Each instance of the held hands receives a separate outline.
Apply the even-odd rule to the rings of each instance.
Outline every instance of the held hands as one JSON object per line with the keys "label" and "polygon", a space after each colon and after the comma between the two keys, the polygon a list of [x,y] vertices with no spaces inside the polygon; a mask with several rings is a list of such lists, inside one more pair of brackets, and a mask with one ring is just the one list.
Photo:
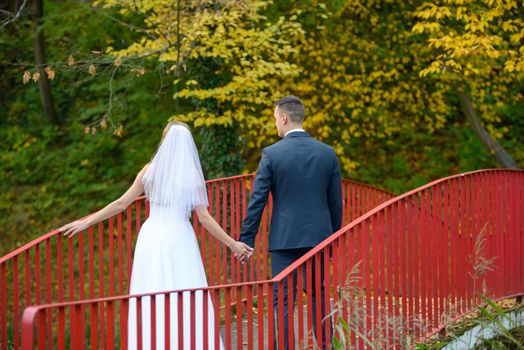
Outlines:
{"label": "held hands", "polygon": [[89,224],[84,220],[76,220],[59,228],[58,230],[63,233],[64,237],[70,238],[75,234],[88,228]]}
{"label": "held hands", "polygon": [[244,243],[237,241],[235,241],[230,247],[231,251],[233,252],[236,259],[242,264],[246,262],[253,254],[254,249]]}

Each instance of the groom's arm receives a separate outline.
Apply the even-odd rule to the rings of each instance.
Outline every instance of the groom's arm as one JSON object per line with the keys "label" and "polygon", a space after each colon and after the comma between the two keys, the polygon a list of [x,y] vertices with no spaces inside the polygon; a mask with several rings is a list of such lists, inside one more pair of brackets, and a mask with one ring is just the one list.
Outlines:
{"label": "groom's arm", "polygon": [[341,227],[342,221],[342,194],[341,179],[338,160],[335,154],[335,164],[331,178],[328,190],[328,202],[331,218],[332,228],[334,232],[338,231]]}
{"label": "groom's arm", "polygon": [[242,229],[239,241],[253,247],[260,223],[261,218],[271,187],[273,173],[272,175],[271,161],[265,150],[264,150],[259,164],[254,183],[247,210],[246,218],[244,220]]}

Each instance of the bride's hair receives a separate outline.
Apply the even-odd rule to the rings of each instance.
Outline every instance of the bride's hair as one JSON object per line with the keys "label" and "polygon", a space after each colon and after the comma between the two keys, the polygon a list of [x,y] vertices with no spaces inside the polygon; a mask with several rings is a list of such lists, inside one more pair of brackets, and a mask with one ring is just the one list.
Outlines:
{"label": "bride's hair", "polygon": [[163,134],[161,142],[162,142],[170,128],[174,125],[184,126],[185,127],[189,130],[190,130],[189,126],[185,123],[179,121],[173,120],[167,123],[163,131]]}
{"label": "bride's hair", "polygon": [[190,131],[189,127],[186,123],[174,120],[172,120],[167,123],[163,130],[162,137],[155,151],[152,155],[150,160],[148,164],[150,164],[152,160],[153,160],[159,149],[168,132],[172,126],[182,126],[186,128]]}

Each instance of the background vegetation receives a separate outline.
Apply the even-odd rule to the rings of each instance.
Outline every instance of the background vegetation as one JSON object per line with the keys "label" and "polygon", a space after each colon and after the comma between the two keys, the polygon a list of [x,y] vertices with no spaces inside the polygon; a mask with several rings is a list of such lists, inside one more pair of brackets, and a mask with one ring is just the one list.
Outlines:
{"label": "background vegetation", "polygon": [[111,0],[89,1],[62,0],[0,1],[2,20],[0,36],[0,256],[68,220],[85,215],[120,195],[156,149],[164,123],[172,117],[188,122],[193,127],[207,179],[256,171],[261,148],[277,141],[272,119],[272,103],[282,95],[295,94],[304,100],[307,110],[306,129],[315,137],[333,146],[339,155],[344,177],[374,184],[399,193],[444,176],[477,169],[503,166],[520,167],[524,166],[524,62],[524,38],[523,7],[516,1],[473,0],[417,1],[333,0],[246,1],[238,0]]}

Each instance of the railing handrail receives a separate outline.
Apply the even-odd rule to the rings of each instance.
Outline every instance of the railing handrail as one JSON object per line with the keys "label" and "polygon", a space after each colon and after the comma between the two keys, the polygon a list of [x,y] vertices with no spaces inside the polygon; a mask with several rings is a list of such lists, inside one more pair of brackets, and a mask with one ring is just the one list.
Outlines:
{"label": "railing handrail", "polygon": [[[342,179],[342,182],[347,182],[359,185],[360,186],[380,191],[385,193],[389,195],[396,196],[396,194],[392,192],[374,185],[372,185],[354,180],[352,179]],[[253,172],[251,173],[250,173],[239,175],[229,177],[206,180],[206,183],[213,183],[218,182],[224,180],[232,180],[244,177],[254,176],[257,174]]]}
{"label": "railing handrail", "polygon": [[364,183],[355,180],[349,179],[342,179],[342,182],[346,182],[354,184],[367,188],[379,191],[392,196],[395,197],[398,195],[390,191],[377,186]]}
{"label": "railing handrail", "polygon": [[207,185],[208,184],[222,181],[226,181],[238,179],[246,177],[250,177],[256,174],[254,173],[246,173],[248,174],[244,174],[226,177],[213,179],[206,180]]}
{"label": "railing handrail", "polygon": [[[20,247],[0,258],[0,264],[5,262],[11,259],[16,256],[48,239],[60,234],[60,232],[58,229],[54,229],[43,235],[34,239]],[[206,180],[206,184],[210,184],[219,182],[232,180],[242,178],[246,178],[250,177],[254,175],[254,173],[246,174],[216,179]],[[341,179],[344,181],[380,191],[390,195],[395,196],[395,194],[383,189],[370,185],[353,180],[347,179]],[[145,195],[143,195],[136,198],[133,203],[139,202],[145,199]],[[79,220],[86,218],[94,214],[93,212],[78,219]],[[117,213],[113,218],[118,215]]]}
{"label": "railing handrail", "polygon": [[[124,295],[87,299],[65,302],[44,304],[33,306],[28,306],[23,313],[22,329],[32,332],[40,311],[56,308],[66,308],[83,305],[91,305],[95,303],[110,303],[137,298],[167,295],[175,293],[189,293],[210,291],[214,292],[222,290],[232,291],[238,288],[254,288],[259,287],[269,288],[273,285],[279,285],[302,265],[322,251],[326,251],[327,247],[333,244],[337,245],[337,239],[347,237],[354,233],[353,229],[368,221],[388,208],[397,204],[402,204],[407,200],[441,184],[455,186],[454,180],[464,178],[472,179],[476,174],[501,174],[508,178],[512,174],[518,174],[518,179],[524,174],[524,170],[506,169],[487,169],[463,173],[436,180],[387,201],[370,210],[337,231],[277,275],[273,278],[264,280],[232,283],[224,283],[201,288],[183,289],[142,294]],[[425,339],[443,329],[444,325],[442,320],[438,320],[418,336],[417,339]],[[524,291],[520,292],[513,290],[505,290],[496,296],[495,300],[515,297],[524,295]],[[453,319],[457,319],[473,311],[477,304],[469,304],[462,312],[455,314]],[[238,179],[245,175],[233,177]],[[349,182],[357,183],[351,180],[344,180]]]}
{"label": "railing handrail", "polygon": [[21,328],[23,333],[29,335],[26,337],[22,337],[22,349],[33,347],[33,329],[36,319],[36,318],[41,311],[49,309],[56,309],[68,307],[71,308],[76,306],[97,304],[109,302],[116,302],[124,300],[129,300],[137,298],[163,296],[167,296],[176,293],[189,293],[199,291],[207,291],[220,290],[226,288],[231,289],[246,286],[252,286],[253,288],[256,286],[270,285],[274,283],[270,280],[262,280],[264,281],[246,282],[216,285],[206,287],[187,289],[177,290],[140,294],[115,296],[90,299],[86,299],[68,302],[34,305],[28,306],[23,310]]}
{"label": "railing handrail", "polygon": [[[51,238],[60,233],[59,229],[54,229],[43,235],[29,242],[0,258],[0,264],[5,262],[25,251],[30,248],[31,248],[48,239]],[[253,176],[252,172],[251,174],[246,174],[216,179],[206,180],[206,184],[214,183],[222,181],[227,181],[229,180]],[[139,202],[145,199],[145,195],[141,195],[134,200],[133,203]],[[82,217],[76,220],[81,220],[90,216],[95,213],[91,213]],[[114,217],[119,214],[116,214]]]}
{"label": "railing handrail", "polygon": [[[13,251],[0,258],[0,264],[5,262],[25,251],[32,247],[36,246],[42,242],[61,233],[58,229],[53,229],[47,233],[27,243]],[[140,202],[146,198],[143,195],[136,198],[133,202],[134,203]],[[96,213],[95,211],[76,220],[81,220],[86,218]],[[112,217],[115,217],[119,214],[117,214]]]}
{"label": "railing handrail", "polygon": [[[25,308],[31,308],[32,312],[35,310],[41,310],[54,307],[58,307],[80,305],[102,302],[115,301],[139,297],[196,291],[199,290],[209,290],[218,289],[226,287],[230,288],[239,287],[247,285],[254,285],[280,282],[293,270],[315,254],[331,243],[335,239],[370,216],[388,205],[419,191],[449,179],[475,173],[482,172],[483,170],[477,171],[450,176],[446,178],[437,180],[406,193],[391,199],[375,208],[343,227],[311,250],[270,280],[242,282],[210,286],[203,288],[181,289],[169,291],[142,294],[124,295],[91,299],[87,299],[67,302],[36,305]],[[375,187],[370,185],[360,183],[354,180],[342,179],[345,181],[371,188],[391,194],[390,192]],[[252,174],[247,174],[221,179],[208,180],[207,183],[218,182],[219,180],[234,179],[254,175]]]}
{"label": "railing handrail", "polygon": [[[66,307],[71,307],[83,305],[88,305],[96,303],[113,302],[138,298],[167,295],[177,293],[188,293],[202,291],[219,290],[223,288],[228,288],[232,289],[238,287],[248,286],[267,285],[278,283],[276,278],[269,280],[244,282],[218,285],[205,287],[174,290],[142,294],[124,295],[80,300],[67,302],[44,304],[27,306],[24,310],[22,318],[22,328],[31,331],[36,317],[40,311],[48,309]],[[421,339],[426,339],[431,336],[438,333],[443,330],[446,324],[440,324],[436,327],[433,327],[430,332],[422,336]],[[510,294],[499,297],[493,299],[493,301],[497,301],[524,296],[524,292]],[[474,310],[469,310],[454,316],[449,319],[448,324],[456,321],[474,312]]]}
{"label": "railing handrail", "polygon": [[313,248],[300,258],[294,262],[272,279],[273,282],[278,282],[284,279],[294,270],[314,255],[322,250],[346,232],[372,216],[393,204],[398,202],[412,195],[444,182],[462,177],[480,173],[501,172],[509,172],[524,173],[524,170],[516,169],[485,169],[453,175],[445,178],[439,179],[395,197],[379,205],[351,222],[337,231]]}
{"label": "railing handrail", "polygon": [[233,288],[247,286],[253,286],[274,283],[274,280],[261,280],[259,281],[252,281],[232,283],[216,285],[205,287],[172,290],[139,294],[127,294],[115,296],[79,300],[63,302],[35,305],[27,306],[26,309],[30,308],[34,310],[41,310],[50,308],[54,308],[83,305],[95,303],[114,301],[118,301],[127,299],[147,297],[179,293],[187,293],[199,291],[207,291],[224,288]]}

